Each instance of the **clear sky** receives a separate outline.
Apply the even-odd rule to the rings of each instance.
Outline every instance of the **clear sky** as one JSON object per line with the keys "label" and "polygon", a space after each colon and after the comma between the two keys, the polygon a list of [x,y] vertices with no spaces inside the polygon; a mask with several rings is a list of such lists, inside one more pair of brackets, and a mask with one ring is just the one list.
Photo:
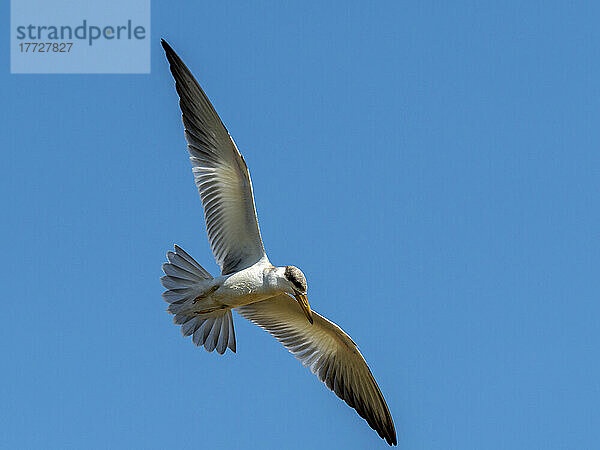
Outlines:
{"label": "clear sky", "polygon": [[[187,2],[152,2],[152,71],[150,75],[9,75],[8,40],[2,47],[2,160],[0,177],[3,311],[0,332],[0,446],[6,448],[385,448],[374,431],[264,332],[235,316],[238,354],[209,354],[182,337],[165,310],[159,279],[166,252],[177,242],[213,273],[217,272],[205,235],[201,209],[186,152],[175,90],[159,41],[163,36],[183,58],[205,89],[249,164],[265,247],[274,265],[296,264],[307,275],[311,306],[343,327],[360,346],[386,398],[395,421],[400,449],[594,448],[600,438],[599,294],[600,218],[598,195],[600,176],[600,7],[591,3],[517,2],[432,4],[393,2]],[[8,2],[3,2],[1,24],[8,30]]]}

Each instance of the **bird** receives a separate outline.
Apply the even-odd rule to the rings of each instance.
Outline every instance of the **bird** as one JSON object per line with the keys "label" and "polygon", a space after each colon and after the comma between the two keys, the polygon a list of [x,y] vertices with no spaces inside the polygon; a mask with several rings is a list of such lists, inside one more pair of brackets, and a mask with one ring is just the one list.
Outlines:
{"label": "bird", "polygon": [[307,281],[301,270],[294,266],[273,267],[266,254],[259,227],[248,166],[208,98],[188,68],[168,43],[161,39],[179,99],[185,136],[195,182],[203,206],[206,230],[213,255],[221,270],[221,275],[214,277],[177,244],[167,255],[167,262],[163,264],[162,284],[166,289],[162,296],[169,305],[167,309],[185,337],[190,336],[195,345],[224,354],[228,348],[235,353],[236,345],[232,310],[268,332],[332,391],[354,409],[390,446],[398,444],[394,424],[384,397],[356,343],[337,325],[311,309],[307,296]]}

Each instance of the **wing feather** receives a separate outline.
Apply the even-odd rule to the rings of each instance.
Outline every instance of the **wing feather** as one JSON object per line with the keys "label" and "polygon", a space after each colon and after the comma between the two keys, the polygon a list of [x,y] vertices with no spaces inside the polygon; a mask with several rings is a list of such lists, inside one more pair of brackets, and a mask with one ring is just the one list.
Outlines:
{"label": "wing feather", "polygon": [[179,97],[186,139],[196,185],[203,204],[208,237],[214,257],[221,268],[222,274],[229,274],[252,265],[265,256],[264,249],[257,219],[250,176],[246,163],[209,100],[189,70],[178,56],[166,42],[162,42]]}
{"label": "wing feather", "polygon": [[267,331],[272,335],[339,397],[358,412],[377,433],[391,445],[397,445],[396,434],[392,418],[384,398],[365,360],[354,342],[340,327],[313,311],[314,324],[310,325],[298,304],[287,295],[280,295],[273,298],[236,308],[239,314]]}

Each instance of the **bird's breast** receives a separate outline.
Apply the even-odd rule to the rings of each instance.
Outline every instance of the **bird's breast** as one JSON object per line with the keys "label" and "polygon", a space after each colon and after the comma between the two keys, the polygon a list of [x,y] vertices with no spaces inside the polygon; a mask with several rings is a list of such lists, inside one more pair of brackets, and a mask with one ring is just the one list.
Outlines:
{"label": "bird's breast", "polygon": [[232,275],[225,280],[219,289],[215,292],[215,296],[218,301],[236,307],[263,300],[278,294],[280,292],[270,292],[274,290],[269,286],[264,284],[262,276],[258,276],[251,272],[244,271]]}

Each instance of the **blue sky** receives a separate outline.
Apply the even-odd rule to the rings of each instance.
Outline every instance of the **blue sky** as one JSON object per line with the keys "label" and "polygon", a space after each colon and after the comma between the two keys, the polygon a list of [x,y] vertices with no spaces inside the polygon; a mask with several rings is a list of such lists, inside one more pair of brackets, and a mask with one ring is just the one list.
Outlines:
{"label": "blue sky", "polygon": [[[2,174],[0,178],[3,303],[0,370],[0,446],[7,448],[385,448],[385,443],[349,408],[325,388],[268,335],[236,316],[237,354],[209,354],[182,337],[165,310],[159,278],[166,251],[177,242],[213,273],[217,272],[206,240],[201,209],[187,158],[175,91],[159,42],[163,36],[190,67],[213,102],[250,166],[263,238],[272,263],[298,265],[308,277],[311,307],[340,324],[358,343],[380,385],[395,420],[400,449],[592,448],[600,440],[599,287],[600,71],[600,8],[590,2],[573,5],[551,2],[454,3],[276,2],[190,2],[184,7],[156,1],[152,5],[152,73],[148,75],[9,75],[8,41],[2,48]],[[2,24],[8,29],[8,2],[3,2]]]}

